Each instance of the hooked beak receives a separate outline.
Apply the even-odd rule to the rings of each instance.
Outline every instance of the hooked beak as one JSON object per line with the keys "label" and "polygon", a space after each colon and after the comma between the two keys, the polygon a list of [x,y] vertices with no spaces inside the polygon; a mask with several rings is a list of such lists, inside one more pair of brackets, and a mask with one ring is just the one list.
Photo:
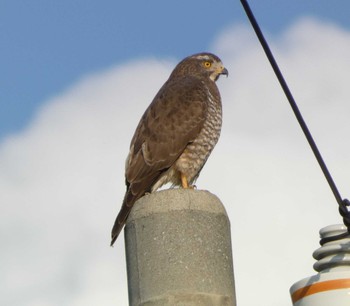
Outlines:
{"label": "hooked beak", "polygon": [[214,78],[212,78],[212,80],[217,81],[219,79],[220,75],[225,75],[227,78],[228,74],[228,70],[224,67],[220,67],[220,69],[214,74]]}
{"label": "hooked beak", "polygon": [[224,67],[223,67],[220,73],[221,75],[225,75],[227,78],[229,74],[227,69]]}

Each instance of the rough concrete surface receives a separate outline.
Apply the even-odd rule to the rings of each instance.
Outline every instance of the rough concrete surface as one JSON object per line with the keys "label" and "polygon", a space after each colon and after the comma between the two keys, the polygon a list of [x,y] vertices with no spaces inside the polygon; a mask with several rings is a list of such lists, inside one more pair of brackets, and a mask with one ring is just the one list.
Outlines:
{"label": "rough concrete surface", "polygon": [[137,201],[127,221],[125,232],[127,265],[130,306],[168,306],[172,305],[183,306],[194,306],[198,305],[209,306],[230,306],[235,305],[235,299],[233,269],[230,230],[230,223],[223,205],[217,197],[207,191],[182,189],[170,189],[147,195]]}

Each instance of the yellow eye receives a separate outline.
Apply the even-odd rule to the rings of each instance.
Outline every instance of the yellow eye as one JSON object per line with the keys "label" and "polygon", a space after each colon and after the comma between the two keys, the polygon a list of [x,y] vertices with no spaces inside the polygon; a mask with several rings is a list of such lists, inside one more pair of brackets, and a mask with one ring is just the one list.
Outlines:
{"label": "yellow eye", "polygon": [[205,63],[204,61],[204,66],[207,68],[211,67],[211,62],[207,61]]}

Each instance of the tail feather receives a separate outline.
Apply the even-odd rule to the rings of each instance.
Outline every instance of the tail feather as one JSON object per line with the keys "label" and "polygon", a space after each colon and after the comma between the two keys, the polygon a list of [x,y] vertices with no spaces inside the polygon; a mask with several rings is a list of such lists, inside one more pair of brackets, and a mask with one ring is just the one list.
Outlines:
{"label": "tail feather", "polygon": [[[132,208],[135,202],[145,194],[145,191],[141,188],[133,188],[134,186],[128,186],[127,192],[126,193],[124,197],[123,203],[119,212],[116,218],[111,234],[111,244],[109,245],[113,246],[114,243],[118,237],[124,226]],[[136,187],[140,187],[138,186],[136,184]]]}
{"label": "tail feather", "polygon": [[118,222],[118,217],[115,221],[112,231],[111,236],[111,241],[110,246],[114,246],[113,245],[118,237],[125,224],[125,221],[121,223]]}
{"label": "tail feather", "polygon": [[112,247],[118,237],[124,226],[126,222],[128,215],[129,215],[133,205],[139,197],[135,197],[129,189],[125,195],[122,206],[117,216],[111,232],[111,244],[110,244]]}
{"label": "tail feather", "polygon": [[129,183],[127,181],[127,190],[123,202],[122,206],[115,221],[111,234],[111,245],[112,247],[118,237],[124,226],[132,208],[135,202],[140,198],[146,193],[151,191],[152,187],[159,177],[162,172],[155,172],[148,174],[144,179],[137,182]]}

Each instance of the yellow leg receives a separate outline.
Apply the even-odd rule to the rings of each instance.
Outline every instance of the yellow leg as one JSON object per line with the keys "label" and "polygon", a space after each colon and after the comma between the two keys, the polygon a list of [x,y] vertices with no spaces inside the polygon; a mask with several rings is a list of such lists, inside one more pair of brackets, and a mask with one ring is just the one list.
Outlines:
{"label": "yellow leg", "polygon": [[189,187],[188,183],[187,178],[182,172],[181,175],[181,179],[182,187],[186,189],[190,188]]}

